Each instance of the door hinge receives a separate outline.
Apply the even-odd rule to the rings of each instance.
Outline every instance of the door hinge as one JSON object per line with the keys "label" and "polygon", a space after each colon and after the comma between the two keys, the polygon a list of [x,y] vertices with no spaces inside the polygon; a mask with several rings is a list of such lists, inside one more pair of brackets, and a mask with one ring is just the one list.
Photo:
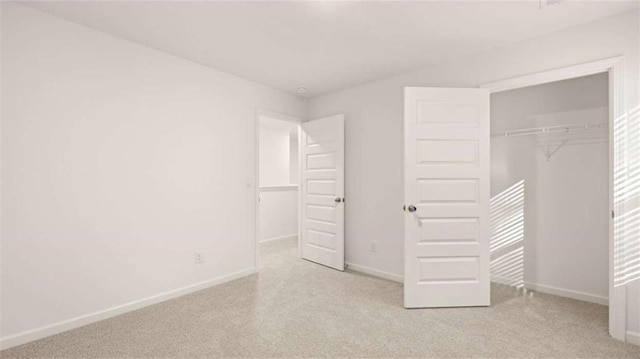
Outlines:
{"label": "door hinge", "polygon": [[615,217],[615,212],[613,209],[611,212],[611,218],[614,219]]}
{"label": "door hinge", "polygon": [[402,210],[406,212],[406,205],[403,205]]}

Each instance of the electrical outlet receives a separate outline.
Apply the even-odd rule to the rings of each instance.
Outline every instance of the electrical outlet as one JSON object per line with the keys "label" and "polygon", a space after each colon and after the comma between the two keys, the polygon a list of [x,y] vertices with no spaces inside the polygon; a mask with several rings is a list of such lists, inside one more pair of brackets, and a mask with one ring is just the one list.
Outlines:
{"label": "electrical outlet", "polygon": [[377,251],[377,243],[376,241],[372,241],[371,244],[371,252],[372,252],[376,253]]}
{"label": "electrical outlet", "polygon": [[196,251],[194,254],[194,260],[195,264],[202,264],[204,261],[204,255],[202,251]]}

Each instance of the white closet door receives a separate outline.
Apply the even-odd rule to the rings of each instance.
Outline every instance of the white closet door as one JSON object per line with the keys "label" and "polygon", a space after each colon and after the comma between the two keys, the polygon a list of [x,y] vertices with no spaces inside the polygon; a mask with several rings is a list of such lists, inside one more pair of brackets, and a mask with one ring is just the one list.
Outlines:
{"label": "white closet door", "polygon": [[405,88],[405,95],[405,262],[404,300],[406,308],[433,307],[488,306],[490,302],[489,249],[489,185],[490,175],[489,90],[481,89]]}
{"label": "white closet door", "polygon": [[301,193],[301,249],[303,258],[341,271],[344,270],[344,115],[338,115],[330,117],[302,123],[302,137],[301,156],[302,160]]}

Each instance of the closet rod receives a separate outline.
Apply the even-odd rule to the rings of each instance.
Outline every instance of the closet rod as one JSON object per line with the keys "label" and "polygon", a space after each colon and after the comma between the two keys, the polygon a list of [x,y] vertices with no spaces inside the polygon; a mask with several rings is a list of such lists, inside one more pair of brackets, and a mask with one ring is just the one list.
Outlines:
{"label": "closet rod", "polygon": [[544,134],[567,133],[573,130],[588,130],[592,129],[595,130],[600,129],[607,126],[607,124],[590,124],[574,124],[554,126],[541,127],[513,130],[501,132],[497,134],[492,135],[492,137],[507,137],[520,136],[537,135]]}

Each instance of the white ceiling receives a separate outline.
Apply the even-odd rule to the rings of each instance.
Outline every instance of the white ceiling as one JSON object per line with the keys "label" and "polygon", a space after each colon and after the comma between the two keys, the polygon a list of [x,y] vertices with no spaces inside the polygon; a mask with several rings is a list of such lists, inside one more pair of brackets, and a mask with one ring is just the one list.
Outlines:
{"label": "white ceiling", "polygon": [[[540,9],[540,1],[474,2],[343,2],[327,1],[251,2],[107,1],[63,2],[53,1],[24,3],[26,5],[57,16],[248,79],[293,93],[301,86],[309,88],[305,96],[310,97],[472,54],[495,47],[506,45],[638,8],[637,1],[570,1]],[[540,0],[544,4],[558,0]]]}

